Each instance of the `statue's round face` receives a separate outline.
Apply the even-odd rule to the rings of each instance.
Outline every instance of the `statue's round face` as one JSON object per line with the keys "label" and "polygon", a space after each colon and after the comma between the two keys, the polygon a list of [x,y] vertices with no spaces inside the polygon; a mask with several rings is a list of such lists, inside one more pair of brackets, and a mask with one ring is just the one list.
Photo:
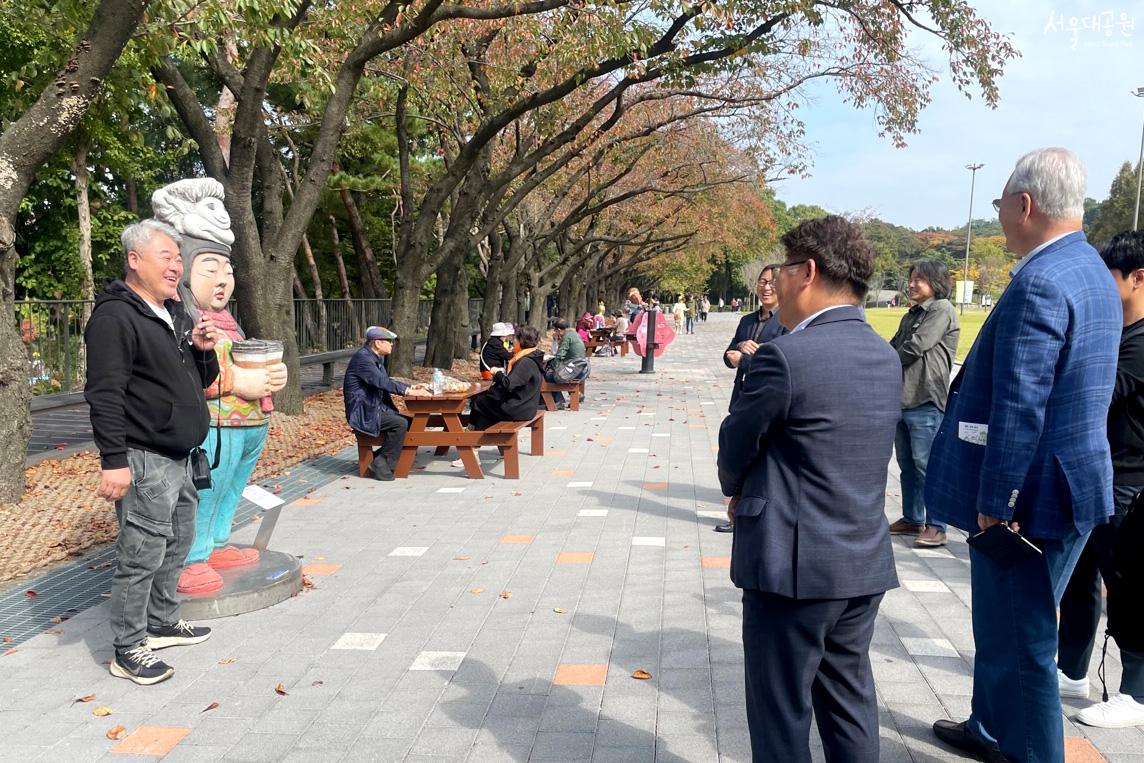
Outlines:
{"label": "statue's round face", "polygon": [[223,255],[208,252],[197,256],[192,266],[189,279],[191,292],[199,308],[212,311],[220,311],[224,309],[232,296],[235,284],[232,267],[229,258]]}

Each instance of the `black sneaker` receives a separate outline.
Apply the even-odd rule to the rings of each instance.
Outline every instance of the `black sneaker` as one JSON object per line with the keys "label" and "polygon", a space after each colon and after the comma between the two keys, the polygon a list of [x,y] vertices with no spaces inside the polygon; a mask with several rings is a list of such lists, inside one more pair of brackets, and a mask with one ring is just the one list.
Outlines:
{"label": "black sneaker", "polygon": [[123,651],[116,650],[109,669],[113,676],[124,678],[140,685],[153,685],[166,680],[172,676],[175,669],[161,661],[148,647],[145,641],[144,643],[132,649]]}
{"label": "black sneaker", "polygon": [[153,629],[149,628],[146,643],[148,648],[153,650],[176,646],[190,645],[200,643],[208,639],[211,634],[211,628],[192,626],[183,620],[179,620],[176,624]]}

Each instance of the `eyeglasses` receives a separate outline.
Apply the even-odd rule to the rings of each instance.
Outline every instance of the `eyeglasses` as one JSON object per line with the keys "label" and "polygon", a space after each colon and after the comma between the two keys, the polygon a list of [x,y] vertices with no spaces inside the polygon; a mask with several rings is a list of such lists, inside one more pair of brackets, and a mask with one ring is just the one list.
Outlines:
{"label": "eyeglasses", "polygon": [[781,268],[793,267],[804,264],[813,258],[804,258],[804,259],[792,262],[785,262],[780,265]]}
{"label": "eyeglasses", "polygon": [[992,201],[992,205],[996,212],[1000,212],[1001,205],[1003,199],[999,198]]}
{"label": "eyeglasses", "polygon": [[772,290],[776,288],[776,281],[773,279],[760,279],[757,284],[758,288],[765,290],[770,289]]}

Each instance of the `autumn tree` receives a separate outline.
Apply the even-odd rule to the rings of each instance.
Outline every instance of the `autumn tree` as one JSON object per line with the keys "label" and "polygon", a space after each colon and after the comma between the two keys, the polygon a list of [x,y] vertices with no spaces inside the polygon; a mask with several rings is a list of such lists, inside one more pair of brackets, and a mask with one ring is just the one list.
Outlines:
{"label": "autumn tree", "polygon": [[1137,175],[1130,162],[1124,162],[1111,184],[1108,197],[1100,206],[1092,223],[1087,230],[1088,239],[1098,247],[1108,242],[1113,236],[1122,231],[1131,230],[1137,195]]}
{"label": "autumn tree", "polygon": [[[6,124],[0,136],[0,311],[9,316],[14,315],[16,251],[14,221],[22,199],[41,167],[58,151],[97,98],[103,82],[131,38],[149,3],[145,0],[99,0],[83,25],[79,25],[71,48],[62,56],[40,61],[33,80],[22,85],[38,95],[19,116]],[[17,501],[23,495],[26,446],[30,435],[28,358],[13,321],[4,320],[0,322],[0,439],[7,444],[0,456],[0,501]],[[55,22],[68,18],[68,8],[47,9],[38,3],[26,3],[23,12],[44,18],[45,24],[59,29]]]}

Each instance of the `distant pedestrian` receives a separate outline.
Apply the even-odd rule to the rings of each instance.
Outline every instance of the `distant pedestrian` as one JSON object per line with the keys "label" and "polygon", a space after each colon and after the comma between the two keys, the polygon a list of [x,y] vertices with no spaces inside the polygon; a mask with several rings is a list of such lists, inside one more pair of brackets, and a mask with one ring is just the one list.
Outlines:
{"label": "distant pedestrian", "polygon": [[902,417],[897,426],[895,452],[900,469],[903,517],[890,526],[890,534],[915,536],[915,545],[927,547],[945,546],[946,542],[946,524],[927,517],[923,498],[926,473],[931,445],[941,423],[946,406],[952,365],[957,351],[960,329],[956,310],[948,298],[952,287],[947,265],[937,260],[921,260],[912,265],[909,272],[908,290],[913,306],[904,316],[890,344],[897,351],[903,370]]}

